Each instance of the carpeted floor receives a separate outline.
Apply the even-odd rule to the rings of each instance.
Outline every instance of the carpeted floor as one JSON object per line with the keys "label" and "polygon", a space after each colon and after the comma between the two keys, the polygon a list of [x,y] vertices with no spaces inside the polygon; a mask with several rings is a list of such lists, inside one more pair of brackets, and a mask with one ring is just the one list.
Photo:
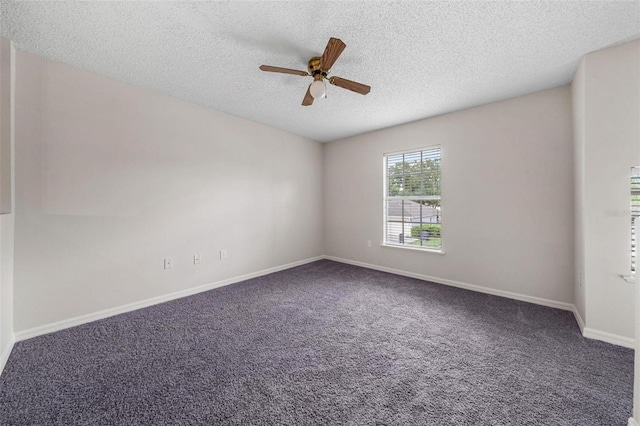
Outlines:
{"label": "carpeted floor", "polygon": [[586,426],[625,425],[632,407],[633,351],[581,337],[572,313],[327,261],[321,261],[174,301],[17,343],[0,380],[0,423],[4,425],[165,425],[188,424],[227,425],[577,425]]}

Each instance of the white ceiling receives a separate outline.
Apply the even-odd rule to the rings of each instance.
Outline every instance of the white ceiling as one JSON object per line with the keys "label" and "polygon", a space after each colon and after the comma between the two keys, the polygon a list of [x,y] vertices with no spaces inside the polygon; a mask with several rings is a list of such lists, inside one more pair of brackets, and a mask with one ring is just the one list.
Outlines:
{"label": "white ceiling", "polygon": [[[18,49],[181,98],[320,141],[328,141],[569,83],[583,54],[640,36],[640,1],[469,2],[287,1],[133,2],[1,1],[1,34],[13,40]],[[348,46],[334,66],[332,74],[373,86],[367,97],[329,85],[327,99],[318,100],[310,108],[299,105],[312,78],[261,72],[257,66],[264,64],[305,70],[309,57],[321,54],[330,36],[342,39]]]}

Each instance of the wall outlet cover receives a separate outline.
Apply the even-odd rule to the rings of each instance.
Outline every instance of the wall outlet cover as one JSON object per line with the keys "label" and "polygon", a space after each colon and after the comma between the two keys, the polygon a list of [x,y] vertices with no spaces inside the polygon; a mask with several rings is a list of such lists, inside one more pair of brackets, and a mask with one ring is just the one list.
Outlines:
{"label": "wall outlet cover", "polygon": [[165,258],[164,261],[164,269],[172,269],[173,267],[173,262],[171,258]]}

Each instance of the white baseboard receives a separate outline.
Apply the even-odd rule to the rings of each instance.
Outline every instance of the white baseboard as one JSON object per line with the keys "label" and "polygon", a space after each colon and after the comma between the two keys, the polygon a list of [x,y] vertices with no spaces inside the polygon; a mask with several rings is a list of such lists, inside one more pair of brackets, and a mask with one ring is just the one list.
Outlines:
{"label": "white baseboard", "polygon": [[574,305],[570,303],[561,302],[502,290],[494,289],[477,285],[415,273],[399,270],[347,259],[330,256],[325,256],[325,259],[381,271],[446,285],[478,292],[536,304],[574,312]]}
{"label": "white baseboard", "polygon": [[5,349],[0,355],[0,375],[1,375],[5,367],[12,350],[15,342],[15,338],[12,336],[9,342],[9,343]]}
{"label": "white baseboard", "polygon": [[581,332],[584,335],[585,324],[576,306],[574,304],[572,310],[577,323]]}
{"label": "white baseboard", "polygon": [[323,259],[323,255],[298,261],[223,280],[144,300],[84,315],[67,319],[53,323],[47,324],[29,329],[15,332],[15,341],[20,341],[68,328],[143,308],[203,292],[250,279],[277,272]]}
{"label": "white baseboard", "polygon": [[574,306],[573,312],[583,337],[601,341],[628,348],[635,349],[635,339],[622,336],[602,331],[585,326],[585,324],[576,306]]}
{"label": "white baseboard", "polygon": [[629,418],[628,421],[628,425],[626,426],[639,426],[637,422],[633,419],[635,418]]}
{"label": "white baseboard", "polygon": [[602,331],[587,327],[585,327],[582,334],[586,338],[594,339],[621,346],[633,349],[635,348],[635,339],[622,336]]}

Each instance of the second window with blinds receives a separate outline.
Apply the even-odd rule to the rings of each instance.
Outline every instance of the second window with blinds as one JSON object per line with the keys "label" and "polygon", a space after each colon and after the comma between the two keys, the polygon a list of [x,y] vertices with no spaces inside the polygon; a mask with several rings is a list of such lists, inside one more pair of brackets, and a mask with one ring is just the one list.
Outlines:
{"label": "second window with blinds", "polygon": [[384,222],[385,226],[384,239],[384,244],[411,248],[438,251],[442,251],[442,219],[441,196],[441,146],[434,146],[405,152],[391,153],[384,156],[385,177]]}

